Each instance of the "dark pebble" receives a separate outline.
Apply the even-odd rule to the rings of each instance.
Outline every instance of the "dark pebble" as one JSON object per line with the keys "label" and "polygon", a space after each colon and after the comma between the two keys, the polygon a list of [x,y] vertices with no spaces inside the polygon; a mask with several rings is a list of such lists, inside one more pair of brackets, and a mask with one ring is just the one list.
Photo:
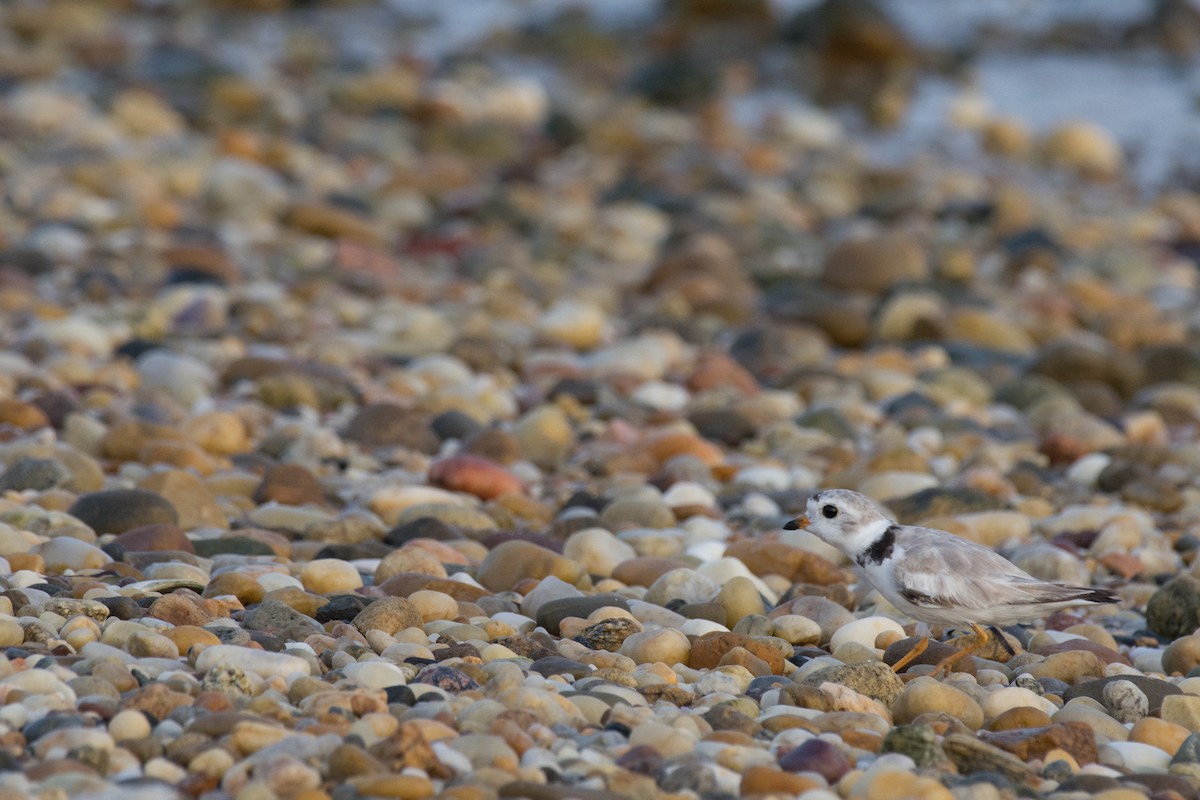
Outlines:
{"label": "dark pebble", "polygon": [[316,610],[315,619],[320,624],[333,621],[352,621],[367,605],[367,599],[359,595],[340,594],[331,596],[328,602]]}
{"label": "dark pebble", "polygon": [[416,695],[409,686],[405,685],[387,686],[385,690],[388,705],[396,704],[408,706],[414,705],[416,701]]}
{"label": "dark pebble", "polygon": [[481,424],[469,415],[457,409],[453,409],[436,416],[431,423],[431,427],[434,433],[444,441],[448,439],[456,439],[462,441],[480,432],[483,428]]}
{"label": "dark pebble", "polygon": [[664,763],[663,757],[654,747],[647,745],[639,745],[628,750],[617,758],[616,762],[617,766],[635,773],[643,775],[654,776],[661,770]]}
{"label": "dark pebble", "polygon": [[810,739],[799,746],[788,751],[779,758],[779,764],[782,769],[789,772],[815,772],[822,775],[831,785],[842,778],[853,767],[845,755],[834,745],[822,739]]}
{"label": "dark pebble", "polygon": [[597,595],[557,599],[544,603],[538,610],[536,617],[537,625],[544,628],[551,634],[555,636],[559,635],[559,626],[562,620],[572,616],[585,619],[593,612],[602,607],[611,606],[628,611],[629,607],[626,599],[612,592]]}
{"label": "dark pebble", "polygon": [[462,535],[457,529],[438,519],[429,517],[422,517],[397,526],[388,531],[383,540],[385,544],[395,547],[399,547],[414,539],[422,538],[440,541],[452,541],[462,539]]}
{"label": "dark pebble", "polygon": [[68,509],[68,513],[82,521],[98,533],[120,534],[139,527],[163,523],[178,525],[178,515],[173,505],[163,497],[153,492],[137,489],[116,489],[84,494]]}
{"label": "dark pebble", "polygon": [[208,559],[218,555],[274,556],[274,552],[265,542],[247,537],[233,535],[218,538],[197,540],[193,543],[197,555]]}
{"label": "dark pebble", "polygon": [[138,619],[145,615],[145,610],[131,598],[125,597],[101,597],[96,599],[109,609],[109,616],[122,620]]}

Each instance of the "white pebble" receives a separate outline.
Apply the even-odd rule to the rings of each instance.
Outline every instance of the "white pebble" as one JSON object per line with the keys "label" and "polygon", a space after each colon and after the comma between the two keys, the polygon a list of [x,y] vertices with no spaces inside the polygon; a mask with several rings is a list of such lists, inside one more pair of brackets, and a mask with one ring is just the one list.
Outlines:
{"label": "white pebble", "polygon": [[896,621],[886,617],[878,616],[869,616],[849,623],[838,629],[831,638],[830,643],[831,650],[837,650],[841,645],[853,642],[860,644],[865,647],[874,649],[877,637],[884,632],[892,632],[902,637],[906,634],[903,627]]}

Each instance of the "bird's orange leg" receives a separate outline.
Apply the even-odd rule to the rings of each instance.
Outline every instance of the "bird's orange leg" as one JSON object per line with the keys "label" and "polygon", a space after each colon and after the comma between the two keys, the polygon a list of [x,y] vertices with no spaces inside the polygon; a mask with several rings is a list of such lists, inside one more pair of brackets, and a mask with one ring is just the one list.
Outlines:
{"label": "bird's orange leg", "polygon": [[892,666],[893,672],[898,673],[914,660],[920,656],[928,647],[930,639],[926,636],[921,638],[907,653]]}
{"label": "bird's orange leg", "polygon": [[941,660],[937,665],[934,671],[934,676],[945,675],[949,674],[953,665],[962,658],[978,651],[984,647],[991,638],[989,632],[975,623],[970,623],[975,637],[975,641],[970,646],[963,648]]}

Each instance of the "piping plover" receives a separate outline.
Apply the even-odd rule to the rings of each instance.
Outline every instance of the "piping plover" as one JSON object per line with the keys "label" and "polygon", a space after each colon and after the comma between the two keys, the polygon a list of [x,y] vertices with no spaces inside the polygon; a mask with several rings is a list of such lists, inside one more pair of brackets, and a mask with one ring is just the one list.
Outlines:
{"label": "piping plover", "polygon": [[1119,602],[1113,591],[1051,583],[1034,578],[995,552],[979,544],[941,530],[898,524],[886,518],[870,499],[852,490],[834,489],[818,492],[807,501],[807,514],[784,525],[787,530],[805,528],[852,559],[861,568],[872,585],[899,610],[924,624],[921,641],[893,667],[898,672],[928,647],[927,624],[970,624],[977,641],[940,663],[936,671],[946,670],[961,657],[979,650],[989,639],[987,627],[996,633],[994,625],[1009,625],[1042,617],[1062,608]]}

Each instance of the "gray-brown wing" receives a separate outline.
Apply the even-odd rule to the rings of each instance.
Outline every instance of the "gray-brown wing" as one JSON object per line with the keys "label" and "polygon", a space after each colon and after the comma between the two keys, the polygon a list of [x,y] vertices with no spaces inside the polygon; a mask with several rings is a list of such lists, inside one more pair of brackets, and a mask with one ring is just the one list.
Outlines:
{"label": "gray-brown wing", "polygon": [[940,531],[909,526],[905,531],[902,559],[895,564],[894,575],[902,596],[913,605],[930,608],[983,608],[1009,604],[1016,605],[1054,602],[1068,599],[1079,594],[1079,588],[1044,582],[1031,576],[995,552],[971,541]]}

